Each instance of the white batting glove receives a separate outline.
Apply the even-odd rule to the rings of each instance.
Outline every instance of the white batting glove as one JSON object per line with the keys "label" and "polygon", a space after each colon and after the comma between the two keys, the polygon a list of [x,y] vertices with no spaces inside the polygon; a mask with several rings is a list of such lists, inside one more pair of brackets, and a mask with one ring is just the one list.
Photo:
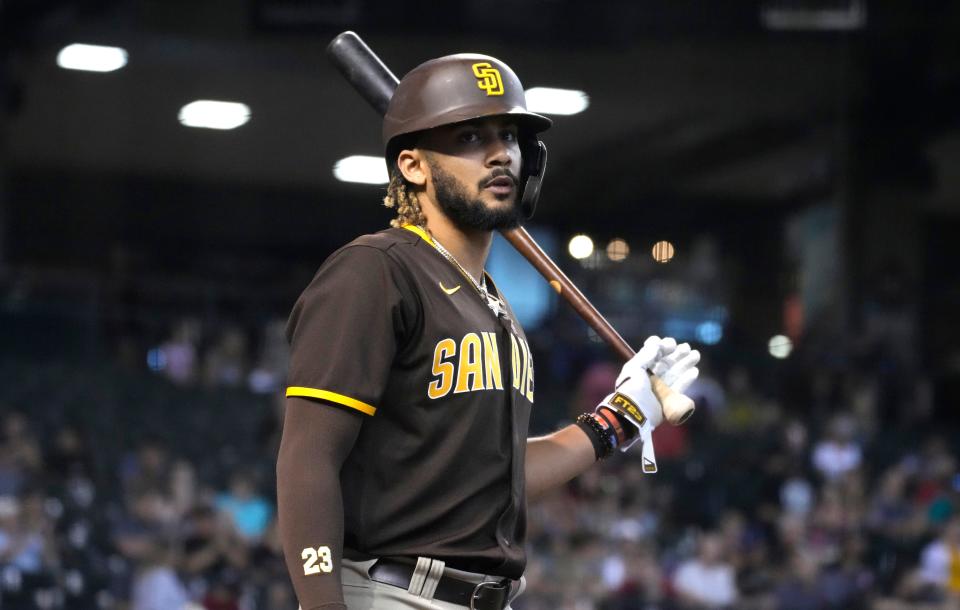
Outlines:
{"label": "white batting glove", "polygon": [[701,355],[698,350],[693,350],[688,343],[677,345],[673,339],[669,339],[676,348],[664,353],[663,357],[649,370],[673,390],[678,393],[683,394],[690,385],[698,376],[699,372],[697,368]]}
{"label": "white batting glove", "polygon": [[652,436],[652,432],[664,419],[662,408],[651,388],[648,371],[658,375],[672,389],[682,393],[700,373],[696,367],[701,354],[685,343],[677,346],[675,339],[652,336],[645,341],[643,348],[624,365],[616,382],[616,391],[605,398],[597,408],[606,407],[617,414],[620,421],[635,427],[637,432],[619,448],[624,452],[632,447],[638,440],[642,442],[643,471],[649,473],[658,472]]}

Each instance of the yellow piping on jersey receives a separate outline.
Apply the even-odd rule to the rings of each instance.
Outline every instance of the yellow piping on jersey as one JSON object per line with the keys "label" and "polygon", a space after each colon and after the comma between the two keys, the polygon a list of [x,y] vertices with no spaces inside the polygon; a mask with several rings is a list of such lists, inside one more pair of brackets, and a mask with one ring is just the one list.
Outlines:
{"label": "yellow piping on jersey", "polygon": [[357,410],[371,416],[375,414],[376,408],[368,404],[350,397],[329,391],[303,387],[288,387],[286,391],[286,397],[303,397],[316,398],[328,401]]}
{"label": "yellow piping on jersey", "polygon": [[412,232],[418,235],[425,241],[432,246],[436,248],[432,238],[422,227],[415,225],[410,224],[406,224],[401,227]]}

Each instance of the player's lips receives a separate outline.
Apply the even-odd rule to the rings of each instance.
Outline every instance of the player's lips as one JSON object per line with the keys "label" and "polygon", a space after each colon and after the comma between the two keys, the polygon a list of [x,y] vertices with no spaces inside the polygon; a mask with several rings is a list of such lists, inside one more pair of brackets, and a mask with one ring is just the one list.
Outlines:
{"label": "player's lips", "polygon": [[489,190],[498,195],[505,195],[510,194],[513,190],[515,185],[513,180],[507,176],[499,176],[489,181],[485,184],[484,188]]}

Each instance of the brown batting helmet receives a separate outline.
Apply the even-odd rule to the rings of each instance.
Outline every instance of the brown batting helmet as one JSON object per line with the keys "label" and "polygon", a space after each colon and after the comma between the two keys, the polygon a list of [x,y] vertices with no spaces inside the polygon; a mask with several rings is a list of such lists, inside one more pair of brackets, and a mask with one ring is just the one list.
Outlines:
{"label": "brown batting helmet", "polygon": [[493,57],[477,54],[455,54],[431,60],[418,66],[405,75],[396,88],[384,117],[382,133],[388,167],[392,170],[400,150],[413,145],[412,140],[418,132],[441,126],[489,116],[509,115],[515,118],[519,127],[521,152],[523,159],[521,171],[521,203],[528,218],[533,213],[546,164],[546,148],[536,135],[552,126],[552,121],[546,117],[527,111],[524,90],[516,74],[504,63]]}

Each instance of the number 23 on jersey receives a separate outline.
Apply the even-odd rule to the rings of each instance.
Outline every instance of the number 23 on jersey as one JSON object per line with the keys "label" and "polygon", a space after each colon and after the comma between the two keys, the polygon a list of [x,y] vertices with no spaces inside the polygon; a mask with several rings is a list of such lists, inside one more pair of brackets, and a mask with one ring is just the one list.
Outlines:
{"label": "number 23 on jersey", "polygon": [[333,568],[332,554],[329,546],[321,546],[317,548],[309,547],[302,549],[301,557],[304,561],[303,567],[305,575],[309,575],[323,573],[331,573]]}

